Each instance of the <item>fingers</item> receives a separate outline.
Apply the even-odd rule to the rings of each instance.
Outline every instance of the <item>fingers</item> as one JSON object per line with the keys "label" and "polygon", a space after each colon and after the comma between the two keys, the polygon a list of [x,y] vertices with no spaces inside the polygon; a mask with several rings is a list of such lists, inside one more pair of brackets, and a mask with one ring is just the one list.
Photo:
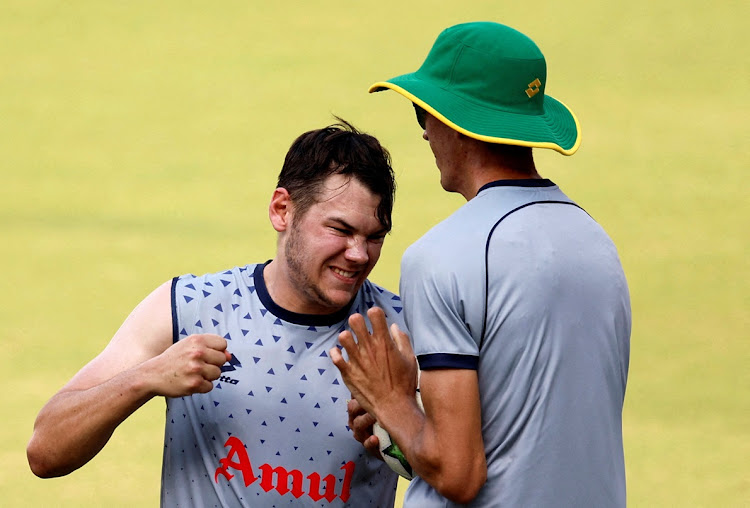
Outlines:
{"label": "fingers", "polygon": [[[356,345],[352,338],[352,345],[356,348],[368,349],[370,334],[367,328],[364,317],[360,314],[356,314],[352,314],[349,318],[349,323],[352,333],[356,336],[357,340]],[[351,355],[353,348],[347,348],[347,352]],[[346,346],[342,341],[342,345]],[[343,334],[348,332],[342,332]]]}
{"label": "fingers", "polygon": [[[344,348],[349,356],[350,359],[354,358],[358,358],[358,347],[354,340],[352,333],[348,331],[343,331],[338,335],[339,342]],[[347,363],[338,347],[334,347],[329,350],[329,354],[334,364],[343,374],[347,367]]]}
{"label": "fingers", "polygon": [[404,332],[399,328],[397,323],[393,323],[390,328],[392,337],[393,337],[397,347],[400,352],[409,357],[415,356],[412,348],[409,335]]}
{"label": "fingers", "polygon": [[362,443],[366,450],[372,455],[378,457],[382,459],[382,456],[380,452],[379,441],[376,435],[371,435]]}
{"label": "fingers", "polygon": [[384,337],[388,337],[388,327],[384,311],[378,307],[373,307],[368,310],[367,314],[370,321],[372,325],[373,331],[372,335],[377,338]]}
{"label": "fingers", "polygon": [[184,340],[189,340],[195,343],[201,344],[208,348],[213,349],[217,351],[223,351],[227,349],[228,344],[227,340],[222,337],[218,335],[212,334],[197,334],[193,335]]}

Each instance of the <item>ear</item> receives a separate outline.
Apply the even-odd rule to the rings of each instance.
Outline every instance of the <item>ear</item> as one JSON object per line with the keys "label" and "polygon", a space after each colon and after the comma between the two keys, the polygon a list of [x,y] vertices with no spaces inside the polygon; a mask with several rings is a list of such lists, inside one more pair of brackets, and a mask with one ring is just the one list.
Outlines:
{"label": "ear", "polygon": [[292,215],[292,202],[288,191],[282,187],[278,187],[273,194],[269,206],[269,219],[274,229],[278,232],[283,232],[290,226]]}

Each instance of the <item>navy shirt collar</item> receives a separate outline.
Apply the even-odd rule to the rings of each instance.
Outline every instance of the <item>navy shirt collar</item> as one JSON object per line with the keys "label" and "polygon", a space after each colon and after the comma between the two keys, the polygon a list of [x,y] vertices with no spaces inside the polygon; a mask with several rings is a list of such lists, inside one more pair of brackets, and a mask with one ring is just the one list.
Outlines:
{"label": "navy shirt collar", "polygon": [[486,189],[494,187],[510,186],[523,187],[552,187],[556,185],[549,179],[509,179],[507,180],[497,180],[486,184],[481,187],[477,193],[477,195]]}
{"label": "navy shirt collar", "polygon": [[331,326],[342,322],[348,317],[350,308],[352,302],[333,314],[318,315],[314,314],[306,314],[298,313],[285,309],[274,302],[269,293],[264,280],[263,271],[265,266],[272,261],[270,260],[263,264],[258,264],[255,269],[253,276],[258,297],[265,308],[280,319],[294,324],[312,326]]}

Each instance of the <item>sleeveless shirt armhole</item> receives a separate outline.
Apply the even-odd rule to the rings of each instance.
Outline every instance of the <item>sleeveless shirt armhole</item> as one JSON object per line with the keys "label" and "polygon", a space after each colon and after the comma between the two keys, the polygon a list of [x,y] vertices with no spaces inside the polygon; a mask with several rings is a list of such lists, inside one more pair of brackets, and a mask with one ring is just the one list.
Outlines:
{"label": "sleeveless shirt armhole", "polygon": [[461,369],[478,370],[479,356],[460,354],[436,353],[428,354],[418,355],[417,359],[421,370],[442,369]]}
{"label": "sleeveless shirt armhole", "polygon": [[172,279],[171,290],[171,306],[172,322],[173,340],[173,344],[178,342],[179,335],[178,334],[178,324],[176,294],[176,288],[179,277],[175,277]]}

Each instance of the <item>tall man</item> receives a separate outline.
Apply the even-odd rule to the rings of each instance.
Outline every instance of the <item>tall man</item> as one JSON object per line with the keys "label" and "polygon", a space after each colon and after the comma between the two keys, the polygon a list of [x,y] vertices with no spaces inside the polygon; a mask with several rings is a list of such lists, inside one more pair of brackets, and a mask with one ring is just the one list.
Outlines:
{"label": "tall man", "polygon": [[[628,288],[615,246],[599,224],[549,180],[538,175],[531,148],[549,148],[570,156],[580,146],[579,122],[567,107],[546,94],[546,62],[536,43],[518,31],[498,23],[482,22],[457,25],[441,32],[420,70],[372,85],[370,92],[391,88],[413,102],[423,134],[433,152],[444,190],[462,194],[468,202],[411,246],[402,257],[400,288],[414,349],[405,334],[392,326],[393,342],[379,310],[367,312],[374,326],[369,332],[361,315],[350,318],[358,345],[348,330],[339,337],[350,357],[347,362],[336,348],[330,354],[365,414],[353,403],[349,415],[357,438],[373,450],[378,441],[367,429],[376,418],[401,448],[418,477],[411,482],[404,505],[417,507],[452,506],[451,501],[479,506],[538,507],[624,506],[626,498],[622,432],[622,410],[628,370],[631,317]],[[414,399],[416,354],[421,370],[422,414]]]}
{"label": "tall man", "polygon": [[84,465],[100,451],[120,423],[152,397],[164,396],[167,404],[161,499],[162,506],[296,506],[393,506],[397,476],[352,438],[344,416],[349,393],[327,355],[352,313],[363,312],[374,305],[385,308],[389,322],[402,324],[400,298],[366,279],[378,260],[385,235],[390,231],[395,185],[389,154],[374,137],[358,132],[346,122],[302,134],[290,147],[269,205],[270,222],[279,235],[275,259],[198,277],[185,274],[161,285],[138,305],[107,346],[47,403],[39,414],[27,452],[32,472],[43,477],[63,476]]}

